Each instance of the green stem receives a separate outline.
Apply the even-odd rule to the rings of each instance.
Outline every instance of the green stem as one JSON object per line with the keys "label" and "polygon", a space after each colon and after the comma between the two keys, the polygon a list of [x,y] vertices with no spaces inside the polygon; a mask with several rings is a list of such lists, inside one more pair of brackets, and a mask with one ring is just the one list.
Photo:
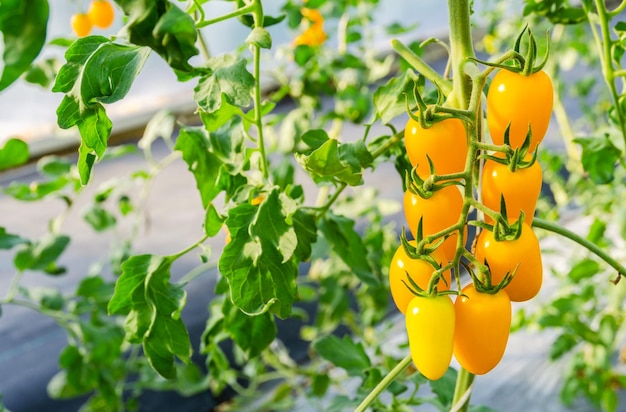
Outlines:
{"label": "green stem", "polygon": [[355,410],[355,412],[364,412],[367,408],[383,391],[411,362],[412,360],[411,355],[408,355],[398,363],[378,384],[368,395]]}
{"label": "green stem", "polygon": [[609,12],[609,15],[611,18],[616,16],[620,14],[626,7],[626,0],[624,0],[614,9]]}
{"label": "green stem", "polygon": [[[261,101],[262,96],[261,87],[261,72],[260,68],[261,50],[259,46],[255,44],[253,46],[253,59],[255,84],[254,91],[254,111],[255,113],[254,118],[258,136],[258,144],[261,157],[261,166],[263,175],[266,180],[269,178],[269,170],[264,139],[263,126],[262,104]],[[253,15],[255,27],[263,27],[264,16],[260,0],[254,0],[251,4],[253,7]]]}
{"label": "green stem", "polygon": [[555,223],[538,218],[533,218],[532,226],[553,232],[569,239],[584,247],[599,257],[612,267],[621,275],[626,275],[626,267],[621,264],[596,245],[585,238]]}
{"label": "green stem", "polygon": [[615,83],[615,74],[611,50],[613,45],[609,26],[610,16],[606,8],[604,0],[595,0],[596,10],[601,31],[601,38],[598,34],[591,16],[591,11],[585,7],[588,18],[598,49],[601,50],[601,60],[603,75],[605,81],[609,89],[612,98],[615,111],[617,115],[622,136],[626,146],[626,121],[625,114],[622,107],[619,102],[619,95]]}
{"label": "green stem", "polygon": [[466,73],[464,66],[468,61],[468,59],[475,57],[471,32],[470,15],[470,0],[448,0],[448,4],[450,35],[453,78],[453,91],[448,97],[447,103],[450,106],[464,109],[468,107],[472,90],[472,80]]}
{"label": "green stem", "polygon": [[385,142],[385,144],[381,146],[373,152],[372,151],[372,156],[375,160],[377,158],[388,151],[389,149],[397,144],[403,139],[404,135],[404,130],[395,134],[389,139]]}
{"label": "green stem", "polygon": [[393,39],[391,42],[392,48],[414,68],[425,77],[437,86],[441,90],[444,95],[448,95],[452,90],[452,85],[449,81],[443,77],[420,57],[415,54],[412,50],[407,47],[397,39]]}
{"label": "green stem", "polygon": [[461,366],[458,374],[455,389],[452,405],[450,412],[465,412],[469,410],[471,393],[471,390],[475,375],[469,372]]}
{"label": "green stem", "polygon": [[254,12],[257,7],[256,2],[254,2],[235,10],[232,12],[212,19],[206,20],[201,21],[196,24],[196,28],[200,29],[201,28],[223,21],[240,16],[246,14]]}

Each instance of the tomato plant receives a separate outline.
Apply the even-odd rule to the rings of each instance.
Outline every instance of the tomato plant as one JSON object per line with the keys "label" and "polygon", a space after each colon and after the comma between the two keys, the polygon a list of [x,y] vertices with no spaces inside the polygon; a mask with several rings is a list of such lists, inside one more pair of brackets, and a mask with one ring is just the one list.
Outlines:
{"label": "tomato plant", "polygon": [[531,74],[518,73],[507,69],[502,69],[497,72],[490,85],[487,95],[487,123],[492,141],[496,144],[503,145],[507,128],[508,129],[510,145],[514,147],[521,147],[530,128],[531,134],[530,148],[532,152],[543,139],[547,131],[552,113],[553,97],[553,89],[551,79],[545,72],[541,70]]}
{"label": "tomato plant", "polygon": [[442,377],[447,370],[452,359],[453,337],[455,333],[455,309],[451,299],[446,295],[434,297],[414,297],[410,302],[406,311],[406,325],[412,360],[419,371],[429,379],[436,380]]}
{"label": "tomato plant", "polygon": [[[50,397],[86,396],[84,409],[119,411],[135,408],[144,391],[174,389],[185,395],[237,393],[224,407],[233,410],[293,409],[308,401],[320,410],[407,410],[431,401],[440,410],[468,411],[474,375],[492,371],[506,350],[512,303],[533,298],[542,286],[543,261],[535,229],[580,244],[584,251],[557,281],[566,285],[554,295],[554,304],[531,313],[520,308],[516,327],[532,322],[560,330],[551,356],[577,355],[565,381],[567,397],[582,393],[610,412],[617,409],[616,391],[626,380],[613,365],[623,333],[623,290],[599,278],[609,275],[616,285],[625,271],[619,246],[626,228],[619,206],[623,194],[626,121],[622,79],[626,36],[623,24],[608,25],[624,12],[626,2],[611,9],[602,2],[526,1],[515,21],[492,19],[482,61],[476,57],[470,0],[449,1],[449,40],[403,43],[412,33],[412,24],[371,24],[381,14],[377,0],[343,2],[242,0],[227,2],[157,0],[150,2],[93,0],[88,13],[65,27],[79,39],[48,38],[49,9],[63,2],[0,2],[0,25],[5,51],[0,69],[0,91],[23,79],[58,92],[57,126],[77,138],[74,157],[40,156],[17,137],[0,146],[0,170],[23,167],[29,172],[2,187],[0,202],[57,202],[62,211],[46,206],[48,221],[40,237],[9,222],[0,224],[0,251],[16,272],[0,304],[26,307],[52,319],[67,336],[58,372],[49,385]],[[136,79],[143,76],[150,58],[160,59],[172,78],[185,83],[191,103],[184,113],[161,111],[148,123],[140,140],[118,145],[117,118],[109,117],[110,105],[126,100]],[[71,241],[70,230],[77,215],[97,237],[115,233],[116,240],[87,272],[64,266],[85,244]],[[172,167],[184,171],[195,192],[180,212],[184,222],[153,198],[154,193],[179,201],[176,191],[153,184]],[[75,291],[28,287],[24,279],[32,273],[58,276],[68,271],[81,277]],[[140,168],[99,185],[92,183],[101,163],[132,158],[145,159]],[[601,67],[607,93],[588,80],[565,88],[572,56],[585,56],[584,74]],[[594,218],[585,237],[553,221],[563,211],[583,211]],[[201,337],[187,325],[188,302],[199,294],[212,299],[201,304]],[[158,254],[144,243],[155,236],[148,229],[177,218]],[[553,109],[567,155],[543,143]],[[212,45],[229,23],[241,29],[235,45],[217,54],[224,44]],[[575,97],[583,97],[582,124],[568,122],[567,104]],[[110,27],[117,12],[125,27],[107,36],[88,36],[93,27]],[[539,45],[529,27],[551,26],[551,36]],[[432,66],[427,48],[439,46],[449,54]],[[377,41],[391,34],[393,52],[381,54]],[[48,57],[47,46],[66,48],[63,61]],[[388,337],[400,324],[410,345]],[[394,219],[401,206],[412,240]],[[289,347],[294,340],[305,345],[306,362]],[[473,251],[468,244],[468,227],[480,229]],[[185,222],[197,228],[195,239],[181,235]],[[569,25],[589,24],[588,32],[569,33]],[[420,386],[430,381],[435,396],[424,397]],[[461,364],[458,373],[448,366],[453,352]],[[552,195],[537,199],[544,180]],[[399,174],[380,176],[393,162]],[[358,383],[355,391],[344,390],[347,378]],[[520,28],[521,13],[526,13],[528,26]],[[578,50],[565,50],[566,37]],[[86,205],[84,213],[75,213],[77,205]],[[523,210],[526,221],[515,223]]]}
{"label": "tomato plant", "polygon": [[480,293],[472,283],[463,288],[462,293],[456,300],[454,305],[456,324],[454,332],[454,355],[461,365],[471,373],[479,375],[486,374],[498,365],[504,354],[507,345],[511,323],[511,302],[507,293],[503,290],[493,293]]}

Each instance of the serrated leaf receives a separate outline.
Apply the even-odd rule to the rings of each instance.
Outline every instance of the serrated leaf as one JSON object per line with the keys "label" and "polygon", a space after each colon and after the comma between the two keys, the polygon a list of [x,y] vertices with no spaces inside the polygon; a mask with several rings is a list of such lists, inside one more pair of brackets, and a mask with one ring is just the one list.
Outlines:
{"label": "serrated leaf", "polygon": [[182,152],[183,160],[187,163],[189,170],[193,173],[197,187],[201,197],[203,207],[207,208],[210,202],[220,193],[222,189],[220,185],[220,170],[222,162],[213,152],[209,150],[209,141],[206,132],[201,128],[184,128],[180,132],[176,142],[175,149]]}
{"label": "serrated leaf", "polygon": [[194,98],[197,102],[200,108],[209,113],[215,112],[221,108],[222,99],[234,106],[246,107],[250,105],[251,101],[251,95],[254,85],[254,78],[247,70],[245,60],[232,54],[226,54],[209,59],[206,65],[212,72],[209,74],[201,77],[198,84],[194,90]]}
{"label": "serrated leaf", "polygon": [[[406,98],[405,94],[412,96],[414,86],[417,80],[417,75],[411,70],[406,70],[400,76],[391,78],[385,85],[379,87],[374,93],[373,98],[373,102],[377,116],[383,124],[387,124],[396,117],[406,112]],[[411,103],[412,97],[409,101]]]}
{"label": "serrated leaf", "polygon": [[3,0],[0,4],[0,30],[2,34],[3,50],[0,80],[0,91],[5,89],[21,76],[30,66],[40,52],[45,43],[47,31],[47,26],[49,15],[49,6],[47,0]]}
{"label": "serrated leaf", "polygon": [[582,162],[583,168],[589,175],[592,181],[597,184],[605,184],[613,181],[616,161],[621,155],[620,151],[611,141],[607,135],[601,137],[579,138],[573,140],[582,146]]}
{"label": "serrated leaf", "polygon": [[333,252],[337,254],[341,259],[355,274],[359,279],[367,284],[375,286],[379,284],[379,280],[373,273],[372,269],[367,260],[367,250],[360,235],[354,229],[354,221],[345,217],[327,213],[324,218],[319,223],[319,227],[324,237],[331,246]]}
{"label": "serrated leaf", "polygon": [[312,348],[317,352],[325,359],[329,361],[334,365],[343,369],[351,376],[365,377],[365,371],[371,367],[371,363],[362,343],[355,343],[348,334],[341,339],[334,335],[330,335],[316,339],[312,344]]}
{"label": "serrated leaf", "polygon": [[114,294],[109,303],[108,310],[110,314],[126,314],[125,328],[127,339],[131,342],[141,342],[148,360],[157,373],[168,379],[173,379],[176,375],[175,360],[176,356],[185,363],[189,361],[192,349],[187,329],[179,316],[186,302],[186,294],[183,289],[170,283],[170,269],[174,258],[149,255],[141,255],[128,258],[122,265],[122,273],[116,283]]}
{"label": "serrated leaf", "polygon": [[266,349],[275,338],[277,333],[276,325],[272,314],[268,312],[255,316],[250,316],[242,312],[227,299],[223,307],[224,317],[224,325],[226,330],[235,343],[251,358],[258,356],[264,349]]}
{"label": "serrated leaf", "polygon": [[351,165],[341,160],[339,149],[340,143],[335,139],[330,139],[309,154],[296,153],[296,159],[301,166],[308,172],[309,172],[316,182],[326,181],[330,181],[334,182],[339,181],[354,186],[362,184],[362,170],[354,170]]}
{"label": "serrated leaf", "polygon": [[0,150],[0,171],[19,166],[27,162],[29,158],[29,151],[27,143],[17,138],[11,138],[6,141],[4,145]]}
{"label": "serrated leaf", "polygon": [[297,235],[291,223],[291,217],[295,212],[293,203],[275,188],[259,206],[244,203],[230,209],[226,223],[232,239],[225,247],[219,262],[219,269],[228,282],[233,303],[247,314],[260,314],[270,309],[279,316],[285,317],[290,314],[292,305],[297,296],[296,282],[298,262],[291,258],[297,249]]}
{"label": "serrated leaf", "polygon": [[142,46],[147,46],[158,53],[171,67],[179,71],[188,72],[192,70],[188,60],[199,53],[195,46],[197,38],[197,32],[192,17],[167,0],[116,0],[128,17],[127,29],[130,43]]}

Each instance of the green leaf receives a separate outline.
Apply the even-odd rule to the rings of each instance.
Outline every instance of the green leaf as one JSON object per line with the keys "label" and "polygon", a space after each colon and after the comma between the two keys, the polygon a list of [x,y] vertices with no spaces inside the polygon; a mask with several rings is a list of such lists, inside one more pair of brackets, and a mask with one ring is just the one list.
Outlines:
{"label": "green leaf", "polygon": [[7,233],[5,228],[0,226],[0,249],[3,249],[7,250],[12,248],[18,245],[28,243],[28,239],[23,238],[17,235],[11,234],[12,233]]}
{"label": "green leaf", "polygon": [[70,173],[72,165],[67,159],[57,156],[53,155],[49,155],[41,158],[37,163],[37,168],[39,172],[50,177],[57,177],[66,175]]}
{"label": "green leaf", "polygon": [[211,202],[206,210],[205,220],[204,223],[204,227],[206,235],[210,237],[216,236],[220,231],[222,229],[224,220],[215,207]]}
{"label": "green leaf", "polygon": [[267,49],[271,49],[272,45],[272,39],[270,33],[263,27],[255,27],[251,32],[246,39],[246,43],[255,45],[261,48]]}
{"label": "green leaf", "polygon": [[300,242],[307,242],[309,238],[305,233],[299,232],[304,237],[300,240],[292,222],[292,218],[296,211],[295,202],[274,188],[260,205],[256,206],[247,203],[243,203],[229,210],[226,222],[232,240],[225,247],[219,261],[219,269],[228,282],[233,303],[244,312],[250,314],[260,314],[270,309],[280,317],[285,317],[290,314],[292,305],[298,295],[295,282],[298,272],[298,260],[293,258]]}
{"label": "green leaf", "polygon": [[588,173],[592,181],[597,184],[605,184],[613,181],[616,161],[621,156],[621,152],[612,142],[607,135],[601,137],[579,138],[573,140],[582,146],[582,161],[583,169]]}
{"label": "green leaf", "polygon": [[275,338],[277,333],[276,325],[272,314],[268,312],[255,316],[250,316],[244,313],[232,304],[230,300],[226,299],[223,307],[224,317],[224,323],[226,330],[235,343],[251,358],[258,356],[264,349],[266,349]]}
{"label": "green leaf", "polygon": [[436,396],[439,402],[443,405],[445,410],[449,410],[452,405],[453,395],[455,390],[455,386],[457,378],[457,371],[452,368],[448,368],[444,376],[437,380],[430,381],[430,385],[433,392]]}
{"label": "green leaf", "polygon": [[14,180],[5,190],[5,193],[21,201],[34,201],[42,199],[50,194],[57,192],[67,186],[72,181],[65,176],[61,176],[53,180],[38,182],[33,182],[29,184],[20,183]]}
{"label": "green leaf", "polygon": [[185,72],[189,72],[193,69],[187,60],[199,53],[195,46],[197,38],[197,32],[192,17],[167,0],[116,0],[128,17],[127,29],[130,43],[142,46],[148,46],[160,55],[172,68]]}
{"label": "green leaf", "polygon": [[199,111],[200,117],[207,131],[212,132],[217,130],[226,124],[236,115],[243,115],[242,111],[239,107],[229,104],[226,95],[222,93],[221,98],[221,103],[218,109],[210,113],[200,109]]}
{"label": "green leaf", "polygon": [[376,115],[380,119],[383,124],[388,124],[396,117],[406,112],[406,101],[407,95],[412,96],[413,90],[418,76],[411,70],[406,70],[400,76],[391,78],[385,85],[381,86],[374,92],[373,99]]}
{"label": "green leaf", "polygon": [[568,276],[573,282],[578,282],[584,279],[592,277],[600,271],[600,266],[598,262],[587,258],[576,263],[569,271]]}
{"label": "green leaf", "polygon": [[176,378],[175,356],[185,363],[189,362],[192,350],[187,329],[180,316],[186,301],[186,294],[183,289],[170,283],[170,269],[174,258],[149,255],[139,255],[128,258],[122,265],[122,273],[116,283],[114,294],[108,305],[109,314],[126,314],[125,330],[127,339],[134,343],[142,342],[147,359],[158,374],[168,379]]}
{"label": "green leaf", "polygon": [[246,107],[250,105],[251,101],[251,95],[254,85],[254,78],[246,69],[246,60],[231,54],[226,54],[209,59],[206,65],[210,70],[210,74],[201,77],[198,84],[195,88],[194,98],[197,102],[200,108],[209,113],[217,112],[221,107],[222,99],[234,106]]}
{"label": "green leaf", "polygon": [[44,88],[47,88],[54,83],[57,73],[57,69],[60,63],[57,58],[48,58],[34,63],[24,75],[24,80],[30,83],[39,85]]}
{"label": "green leaf", "polygon": [[[327,181],[336,182],[344,182],[349,185],[354,186],[362,184],[362,168],[354,162],[354,151],[350,147],[353,143],[348,143],[340,144],[336,139],[330,139],[307,155],[299,153],[295,155],[298,162],[313,178],[317,182]],[[364,159],[365,163],[370,159]]]}
{"label": "green leaf", "polygon": [[29,152],[27,143],[17,138],[9,138],[0,150],[0,171],[15,167],[23,164],[27,162],[29,158]]}
{"label": "green leaf", "polygon": [[578,344],[578,338],[569,333],[565,333],[558,336],[551,346],[549,355],[551,360],[557,359],[561,357],[568,352]]}
{"label": "green leaf", "polygon": [[182,152],[183,160],[187,163],[189,170],[193,173],[197,187],[201,197],[203,207],[207,208],[210,202],[221,192],[222,188],[220,185],[220,170],[223,162],[209,149],[209,140],[205,131],[201,128],[185,128],[180,131],[175,147],[175,149]]}
{"label": "green leaf", "polygon": [[56,92],[68,93],[71,91],[79,77],[83,66],[90,56],[103,44],[109,42],[108,38],[101,36],[89,36],[78,39],[69,46],[65,53],[66,64],[61,67],[58,73],[51,91]]}
{"label": "green leaf", "polygon": [[150,48],[124,45],[107,42],[100,45],[89,57],[84,64],[80,85],[80,98],[83,103],[89,105],[97,102],[106,103],[112,103],[123,99],[130,89],[134,80],[140,72],[150,53]]}
{"label": "green leaf", "polygon": [[99,206],[95,205],[87,209],[83,216],[85,220],[95,231],[100,232],[113,228],[117,224],[117,220],[114,215],[105,209]]}
{"label": "green leaf", "polygon": [[63,235],[48,234],[39,240],[33,243],[22,245],[18,250],[14,258],[14,264],[16,268],[21,271],[28,270],[41,270],[51,274],[57,274],[61,273],[55,264],[60,255],[64,252],[70,241],[70,237]]}
{"label": "green leaf", "polygon": [[311,390],[314,396],[321,397],[325,395],[331,383],[330,378],[327,374],[315,374],[313,378],[311,386]]}
{"label": "green leaf", "polygon": [[367,284],[374,286],[380,283],[379,279],[375,276],[367,259],[368,253],[362,238],[354,229],[354,221],[345,217],[327,213],[323,219],[319,223],[319,227],[324,237],[331,246],[333,252],[337,254],[341,259],[356,275],[360,280]]}
{"label": "green leaf", "polygon": [[49,13],[49,6],[47,0],[3,0],[0,4],[0,30],[2,34],[3,48],[0,82],[0,91],[5,89],[21,76],[30,66],[40,52],[45,43]]}
{"label": "green leaf", "polygon": [[348,334],[341,339],[334,335],[330,335],[314,340],[311,347],[320,354],[325,359],[329,361],[336,366],[342,368],[351,376],[365,377],[365,371],[371,367],[371,363],[362,343],[355,343]]}
{"label": "green leaf", "polygon": [[595,244],[599,244],[603,241],[605,232],[607,227],[606,223],[601,220],[596,218],[590,227],[589,232],[586,239]]}

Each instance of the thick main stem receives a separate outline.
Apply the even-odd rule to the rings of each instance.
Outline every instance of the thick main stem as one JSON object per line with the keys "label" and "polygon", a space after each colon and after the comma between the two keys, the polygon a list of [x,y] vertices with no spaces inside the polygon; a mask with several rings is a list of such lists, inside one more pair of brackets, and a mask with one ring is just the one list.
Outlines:
{"label": "thick main stem", "polygon": [[[448,0],[448,4],[453,81],[453,89],[446,101],[446,105],[454,108],[474,110],[477,114],[474,125],[469,129],[469,147],[465,171],[468,175],[465,183],[464,198],[473,198],[473,176],[472,169],[477,153],[477,148],[473,141],[479,141],[481,133],[480,100],[477,96],[479,90],[473,90],[473,80],[466,74],[465,65],[470,61],[467,59],[475,57],[472,38],[470,19],[470,0]],[[461,367],[458,376],[453,399],[453,404],[456,409],[460,399],[464,399],[456,410],[465,412],[469,409],[471,390],[474,375]],[[459,252],[464,246],[460,240],[464,237],[460,233],[458,241],[455,262],[459,257]],[[466,218],[470,205],[466,200],[463,207],[462,216]]]}
{"label": "thick main stem", "polygon": [[470,1],[466,0],[448,0],[448,4],[450,35],[450,43],[452,63],[453,79],[453,90],[451,94],[448,98],[447,105],[461,109],[468,108],[472,87],[472,81],[470,77],[465,74],[464,65],[468,62],[468,58],[475,57],[471,32],[470,15]]}

